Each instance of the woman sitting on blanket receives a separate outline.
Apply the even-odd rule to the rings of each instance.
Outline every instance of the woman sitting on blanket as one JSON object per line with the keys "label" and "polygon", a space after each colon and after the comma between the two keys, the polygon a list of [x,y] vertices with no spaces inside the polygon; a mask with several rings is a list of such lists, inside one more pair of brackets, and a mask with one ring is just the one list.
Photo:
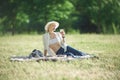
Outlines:
{"label": "woman sitting on blanket", "polygon": [[47,55],[51,56],[60,55],[64,55],[71,56],[75,58],[82,57],[83,56],[89,58],[87,57],[92,57],[92,56],[85,53],[77,50],[71,47],[66,44],[65,43],[65,34],[64,30],[62,30],[59,32],[54,32],[56,29],[57,27],[58,29],[59,23],[55,21],[50,21],[52,22],[48,22],[45,26],[45,30],[46,32],[43,36],[44,50],[44,56],[49,56]]}

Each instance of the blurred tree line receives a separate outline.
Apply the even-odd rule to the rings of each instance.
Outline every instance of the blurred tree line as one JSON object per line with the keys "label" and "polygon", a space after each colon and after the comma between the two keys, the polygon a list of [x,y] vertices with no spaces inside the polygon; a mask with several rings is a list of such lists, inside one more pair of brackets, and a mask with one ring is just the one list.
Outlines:
{"label": "blurred tree line", "polygon": [[119,34],[120,32],[120,0],[1,0],[0,3],[0,34],[12,33],[12,35],[16,34],[17,33],[29,33],[33,32],[42,33],[44,32],[44,28],[45,24],[49,21],[55,20],[59,22],[60,23],[60,27],[58,28],[63,28],[68,32],[72,32],[77,31],[81,33],[108,33]]}

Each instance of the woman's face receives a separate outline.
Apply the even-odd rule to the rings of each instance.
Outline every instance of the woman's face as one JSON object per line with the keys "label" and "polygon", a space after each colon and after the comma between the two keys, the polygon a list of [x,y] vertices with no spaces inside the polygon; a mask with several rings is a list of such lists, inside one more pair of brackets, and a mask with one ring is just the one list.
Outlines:
{"label": "woman's face", "polygon": [[48,28],[48,32],[56,31],[55,30],[55,26],[57,25],[53,24],[50,24]]}

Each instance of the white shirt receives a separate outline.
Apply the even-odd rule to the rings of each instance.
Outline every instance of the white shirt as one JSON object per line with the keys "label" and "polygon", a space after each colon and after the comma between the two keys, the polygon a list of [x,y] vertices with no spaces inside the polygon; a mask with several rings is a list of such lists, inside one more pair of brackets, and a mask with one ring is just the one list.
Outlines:
{"label": "white shirt", "polygon": [[49,40],[49,45],[59,42],[57,38],[56,37],[54,38]]}
{"label": "white shirt", "polygon": [[[53,50],[49,47],[50,43],[50,37],[49,33],[45,33],[43,36],[43,40],[44,50],[47,50],[49,56],[50,55],[51,56],[56,55]],[[62,42],[59,42],[63,40],[62,36],[59,32],[55,32],[56,38],[57,40],[60,44],[63,49],[64,47],[64,51],[66,51],[66,48],[67,44],[65,44],[64,42],[60,43]]]}

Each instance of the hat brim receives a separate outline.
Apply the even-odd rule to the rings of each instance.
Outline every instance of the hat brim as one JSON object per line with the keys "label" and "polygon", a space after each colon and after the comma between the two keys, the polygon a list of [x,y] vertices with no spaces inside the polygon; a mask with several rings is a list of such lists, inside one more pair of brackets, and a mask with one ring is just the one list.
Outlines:
{"label": "hat brim", "polygon": [[45,31],[48,31],[48,28],[50,24],[55,24],[55,26],[56,24],[55,29],[59,27],[59,23],[55,21],[50,21],[52,22],[48,22],[45,26]]}

